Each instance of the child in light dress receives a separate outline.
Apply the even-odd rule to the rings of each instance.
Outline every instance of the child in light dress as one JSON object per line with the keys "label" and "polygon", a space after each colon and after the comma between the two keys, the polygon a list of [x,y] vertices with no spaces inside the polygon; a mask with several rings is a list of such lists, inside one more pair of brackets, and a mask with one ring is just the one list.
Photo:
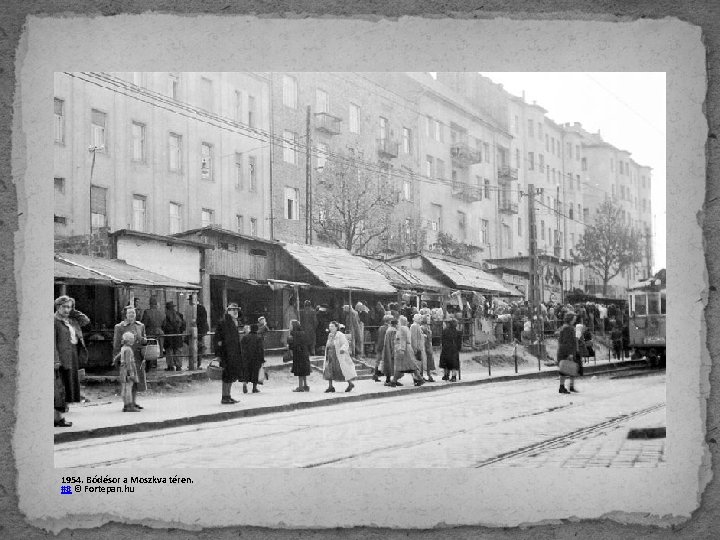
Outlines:
{"label": "child in light dress", "polygon": [[133,402],[132,391],[133,385],[138,383],[139,380],[132,346],[135,340],[134,333],[127,332],[122,335],[122,345],[120,353],[120,363],[119,378],[121,385],[121,394],[123,398],[124,405],[123,412],[138,412],[141,410],[135,406]]}

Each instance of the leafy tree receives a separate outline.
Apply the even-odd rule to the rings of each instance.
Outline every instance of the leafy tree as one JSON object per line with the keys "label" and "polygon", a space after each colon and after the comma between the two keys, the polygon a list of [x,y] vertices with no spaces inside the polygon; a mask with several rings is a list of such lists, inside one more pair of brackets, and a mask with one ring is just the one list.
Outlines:
{"label": "leafy tree", "polygon": [[444,255],[471,262],[475,259],[475,255],[482,249],[478,246],[461,242],[448,233],[440,232],[437,237],[437,240],[435,244],[435,249]]}
{"label": "leafy tree", "polygon": [[607,295],[607,286],[610,280],[634,264],[642,261],[642,245],[640,235],[629,227],[624,221],[621,208],[608,199],[601,204],[593,225],[586,225],[585,233],[575,247],[574,254],[575,261],[592,270],[603,281],[603,296]]}
{"label": "leafy tree", "polygon": [[398,199],[396,192],[387,180],[387,176],[357,165],[352,159],[342,160],[333,160],[329,159],[317,176],[317,185],[313,194],[313,228],[320,238],[338,247],[346,249],[354,253],[367,251],[373,241],[379,238],[387,231],[393,209]]}

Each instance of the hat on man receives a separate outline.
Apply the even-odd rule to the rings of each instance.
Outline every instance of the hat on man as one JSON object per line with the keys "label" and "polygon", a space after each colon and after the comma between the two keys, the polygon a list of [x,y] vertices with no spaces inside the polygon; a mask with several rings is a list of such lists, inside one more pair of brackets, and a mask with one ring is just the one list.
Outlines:
{"label": "hat on man", "polygon": [[170,309],[176,307],[176,306],[173,301],[169,301],[165,303],[166,309]]}
{"label": "hat on man", "polygon": [[233,302],[232,302],[227,306],[226,311],[234,310],[238,310],[239,312],[239,307],[237,303]]}

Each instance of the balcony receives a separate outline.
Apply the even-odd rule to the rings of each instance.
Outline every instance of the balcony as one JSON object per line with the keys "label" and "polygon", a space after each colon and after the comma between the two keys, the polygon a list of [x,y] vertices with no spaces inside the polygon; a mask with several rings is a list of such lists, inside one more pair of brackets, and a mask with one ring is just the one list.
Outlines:
{"label": "balcony", "polygon": [[340,126],[341,119],[325,112],[315,113],[315,129],[330,135],[336,135],[341,133]]}
{"label": "balcony", "polygon": [[399,153],[399,143],[395,141],[386,138],[384,139],[377,139],[378,149],[378,155],[383,158],[396,158]]}
{"label": "balcony", "polygon": [[482,200],[482,188],[480,187],[472,186],[466,183],[457,181],[452,181],[452,197],[468,202],[474,202]]}
{"label": "balcony", "polygon": [[499,209],[500,213],[509,214],[518,214],[518,204],[517,200],[513,200],[512,194],[508,191],[502,190],[498,192],[499,196]]}
{"label": "balcony", "polygon": [[505,181],[518,181],[518,169],[505,166],[498,168],[498,179]]}
{"label": "balcony", "polygon": [[481,163],[482,159],[480,152],[471,150],[468,144],[464,142],[458,142],[451,145],[451,157],[453,165],[464,168],[474,164]]}

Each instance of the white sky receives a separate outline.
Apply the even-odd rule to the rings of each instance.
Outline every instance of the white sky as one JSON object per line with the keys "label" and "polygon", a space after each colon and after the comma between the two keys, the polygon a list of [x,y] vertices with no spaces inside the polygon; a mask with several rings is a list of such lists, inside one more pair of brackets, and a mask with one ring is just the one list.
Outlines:
{"label": "white sky", "polygon": [[665,207],[666,185],[665,179],[666,145],[665,127],[666,107],[665,72],[618,72],[588,73],[562,72],[488,73],[482,73],[514,95],[521,96],[524,89],[526,101],[536,103],[549,111],[546,115],[557,123],[580,122],[586,130],[593,133],[599,130],[605,141],[621,149],[629,151],[637,163],[652,167],[653,188],[652,195],[654,272],[666,267]]}

